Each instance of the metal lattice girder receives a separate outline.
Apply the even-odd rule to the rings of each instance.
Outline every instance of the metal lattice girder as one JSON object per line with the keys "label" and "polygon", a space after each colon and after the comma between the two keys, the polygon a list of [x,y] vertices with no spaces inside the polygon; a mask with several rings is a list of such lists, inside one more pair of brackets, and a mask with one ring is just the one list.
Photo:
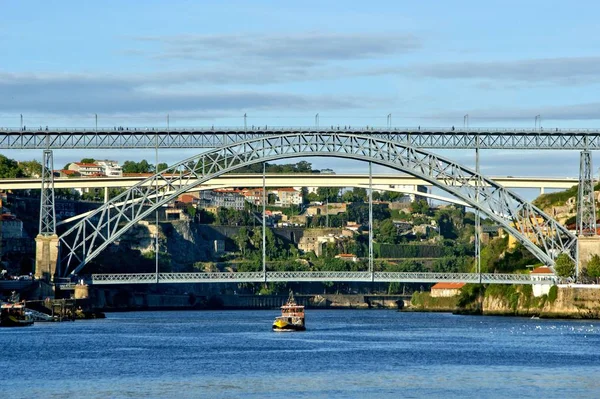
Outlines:
{"label": "metal lattice girder", "polygon": [[41,235],[50,236],[56,234],[55,200],[54,191],[53,155],[52,150],[44,150],[43,154],[42,173],[42,186],[40,202],[40,210],[39,233]]}
{"label": "metal lattice girder", "polygon": [[[265,137],[232,144],[186,159],[137,184],[82,219],[60,237],[62,270],[76,274],[101,251],[139,221],[150,214],[157,208],[175,199],[181,194],[212,178],[248,165],[282,159],[311,156],[335,157],[369,161],[421,178],[457,197],[482,212],[501,225],[545,264],[553,266],[555,257],[562,252],[574,258],[577,241],[575,236],[549,216],[517,195],[483,176],[450,160],[397,142],[365,136],[341,133],[322,134],[311,133]],[[158,184],[158,190],[153,186]]]}
{"label": "metal lattice girder", "polygon": [[[481,283],[492,284],[540,284],[547,285],[556,283],[556,277],[546,276],[542,278],[525,274],[459,273],[403,272],[376,272],[372,274],[368,272],[315,272],[295,271],[283,272],[266,272],[266,282],[295,282],[299,281],[316,282],[404,282],[436,283],[441,281],[454,282],[479,283],[481,278]],[[265,276],[260,272],[213,272],[209,273],[159,273],[159,281],[165,283],[245,283],[249,282],[260,283],[265,281]],[[88,282],[95,285],[122,284],[151,284],[156,282],[156,273],[138,273],[136,274],[93,274]]]}
{"label": "metal lattice girder", "polygon": [[586,150],[580,153],[580,164],[579,187],[578,194],[577,221],[577,234],[584,236],[596,236],[596,220],[594,187],[592,167],[592,157],[590,151]]}
{"label": "metal lattice girder", "polygon": [[10,127],[0,128],[0,149],[50,149],[153,148],[214,148],[238,142],[269,136],[304,134],[346,134],[369,135],[375,138],[398,141],[416,148],[441,149],[515,149],[600,150],[600,129],[559,129],[551,131],[543,131],[539,129],[507,128],[459,128],[454,132],[451,127],[370,127],[341,128],[337,126],[322,127],[298,126],[271,126],[248,130],[243,127],[198,127],[172,128],[168,131],[163,127],[130,128],[124,131],[119,131],[114,128],[102,128],[98,130],[91,128],[52,128],[48,131],[23,131],[19,128]]}

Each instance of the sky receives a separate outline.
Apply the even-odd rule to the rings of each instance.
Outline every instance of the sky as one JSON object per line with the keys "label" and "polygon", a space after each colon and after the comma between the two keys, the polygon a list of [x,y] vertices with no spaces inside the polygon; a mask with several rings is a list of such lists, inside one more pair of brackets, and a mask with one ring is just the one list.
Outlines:
{"label": "sky", "polygon": [[[0,126],[19,126],[22,114],[25,126],[69,126],[94,127],[96,114],[99,126],[165,126],[168,114],[170,126],[240,126],[246,113],[248,125],[313,125],[318,112],[320,125],[385,126],[390,113],[393,126],[462,126],[467,114],[470,127],[535,127],[535,115],[541,115],[542,127],[600,127],[600,36],[597,31],[600,3],[591,1],[370,1],[312,1],[292,2],[270,1],[142,1],[62,2],[0,0]],[[579,153],[570,151],[505,151],[481,151],[481,173],[498,176],[578,176]],[[154,161],[154,151],[62,151],[55,151],[55,167],[84,157]],[[316,168],[338,168],[338,172],[366,172],[365,164],[320,158],[310,160]],[[164,150],[159,153],[159,162],[174,163],[198,151]],[[444,151],[440,153],[472,168],[474,151]],[[4,155],[17,159],[41,159],[41,151],[8,151]],[[392,173],[377,168],[375,173]]]}

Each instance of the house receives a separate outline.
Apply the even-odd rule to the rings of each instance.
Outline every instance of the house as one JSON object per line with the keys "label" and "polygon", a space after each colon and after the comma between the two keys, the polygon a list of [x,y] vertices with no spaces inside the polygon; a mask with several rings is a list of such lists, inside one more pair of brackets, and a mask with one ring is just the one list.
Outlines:
{"label": "house", "polygon": [[104,169],[99,165],[95,163],[86,163],[74,162],[69,164],[68,169],[69,170],[75,171],[79,173],[84,176],[104,175]]}
{"label": "house", "polygon": [[431,287],[431,297],[451,297],[459,295],[461,288],[467,284],[463,283],[440,282]]}
{"label": "house", "polygon": [[99,165],[102,169],[102,171],[105,176],[114,177],[122,177],[123,175],[122,169],[116,161],[105,160],[103,161],[97,161],[97,165]]}
{"label": "house", "polygon": [[275,206],[288,207],[295,205],[301,205],[303,200],[302,196],[301,191],[297,190],[293,188],[279,188],[272,191],[278,196],[275,202]]}
{"label": "house", "polygon": [[[532,280],[537,281],[555,281],[556,277],[555,273],[547,266],[541,266],[534,269],[530,273]],[[549,293],[550,288],[553,284],[547,284],[536,283],[532,284],[532,289],[534,297],[539,297]]]}

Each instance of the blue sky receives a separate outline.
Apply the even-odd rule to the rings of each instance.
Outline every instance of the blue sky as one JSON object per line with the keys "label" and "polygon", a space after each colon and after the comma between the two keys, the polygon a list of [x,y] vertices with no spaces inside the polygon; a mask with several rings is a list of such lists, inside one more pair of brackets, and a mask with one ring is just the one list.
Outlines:
{"label": "blue sky", "polygon": [[[385,125],[389,113],[395,126],[462,126],[464,114],[468,114],[471,127],[488,126],[533,127],[535,115],[541,114],[544,127],[600,127],[600,36],[598,30],[599,2],[517,1],[411,1],[320,1],[287,2],[113,1],[93,2],[1,1],[0,10],[0,126],[18,126],[21,113],[26,125],[94,126],[94,113],[102,126],[136,126],[166,124],[167,113],[172,126],[209,125],[242,125],[245,112],[251,125],[305,125],[314,123],[314,115],[319,112],[321,125]],[[482,152],[482,171],[495,175],[577,175],[578,153],[550,152],[541,157],[527,152]],[[85,156],[154,160],[152,153],[116,151],[90,153]],[[464,151],[443,153],[471,165],[473,155]],[[172,163],[182,158],[182,152],[163,151],[160,160]],[[80,157],[80,153],[56,152],[57,164]],[[5,155],[20,158],[40,158],[40,154],[24,151]],[[311,160],[317,167],[328,167],[328,160]],[[349,164],[353,172],[365,167]]]}

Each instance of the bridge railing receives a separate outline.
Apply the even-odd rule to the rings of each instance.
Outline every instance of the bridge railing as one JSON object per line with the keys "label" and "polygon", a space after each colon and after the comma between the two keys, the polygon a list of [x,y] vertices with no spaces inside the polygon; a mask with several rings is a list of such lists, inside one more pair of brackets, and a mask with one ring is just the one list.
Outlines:
{"label": "bridge railing", "polygon": [[321,126],[262,125],[236,126],[169,126],[142,126],[122,127],[118,126],[90,127],[64,127],[56,126],[39,128],[28,128],[24,130],[20,127],[0,127],[0,132],[23,133],[38,133],[45,134],[57,132],[78,133],[94,133],[98,132],[107,133],[121,133],[125,132],[132,133],[181,132],[203,132],[207,133],[216,132],[253,132],[306,131],[328,131],[332,132],[341,131],[349,132],[353,131],[358,132],[372,131],[383,132],[447,132],[451,133],[462,132],[485,133],[489,132],[504,133],[516,132],[521,133],[553,133],[557,132],[570,133],[599,133],[600,129],[596,128],[552,128],[548,129],[540,128],[483,127],[464,127],[440,126],[403,126],[394,127],[372,126],[368,125],[356,126],[332,124]]}

